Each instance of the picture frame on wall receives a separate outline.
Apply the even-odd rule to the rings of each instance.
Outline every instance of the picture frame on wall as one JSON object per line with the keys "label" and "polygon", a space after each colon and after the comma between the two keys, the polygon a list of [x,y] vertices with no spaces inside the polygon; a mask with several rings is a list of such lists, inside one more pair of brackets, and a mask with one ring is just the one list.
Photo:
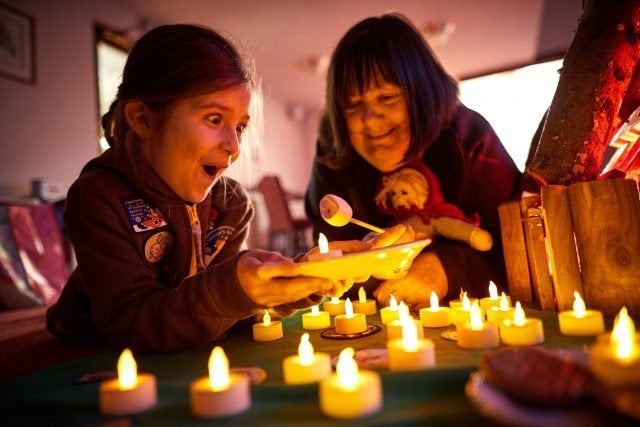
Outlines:
{"label": "picture frame on wall", "polygon": [[29,84],[34,84],[36,80],[35,71],[35,21],[33,17],[27,14],[0,3],[0,75],[18,81]]}

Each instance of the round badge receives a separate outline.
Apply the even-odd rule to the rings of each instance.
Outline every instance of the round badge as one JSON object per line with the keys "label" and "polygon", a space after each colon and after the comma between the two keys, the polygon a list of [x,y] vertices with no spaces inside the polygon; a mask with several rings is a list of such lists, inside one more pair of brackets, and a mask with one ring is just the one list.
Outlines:
{"label": "round badge", "polygon": [[162,231],[152,235],[145,243],[145,256],[148,261],[153,263],[162,259],[172,248],[174,241],[174,237],[169,231]]}

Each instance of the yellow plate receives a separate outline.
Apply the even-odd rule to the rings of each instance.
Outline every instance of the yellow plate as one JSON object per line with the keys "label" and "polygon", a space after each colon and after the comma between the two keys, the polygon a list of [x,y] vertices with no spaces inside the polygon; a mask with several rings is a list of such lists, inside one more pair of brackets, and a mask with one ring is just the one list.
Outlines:
{"label": "yellow plate", "polygon": [[425,247],[431,243],[431,239],[424,239],[365,251],[345,254],[339,257],[301,263],[299,265],[300,275],[326,278],[338,280],[361,277],[365,277],[371,275],[388,273],[390,271],[396,272],[407,269],[413,260]]}

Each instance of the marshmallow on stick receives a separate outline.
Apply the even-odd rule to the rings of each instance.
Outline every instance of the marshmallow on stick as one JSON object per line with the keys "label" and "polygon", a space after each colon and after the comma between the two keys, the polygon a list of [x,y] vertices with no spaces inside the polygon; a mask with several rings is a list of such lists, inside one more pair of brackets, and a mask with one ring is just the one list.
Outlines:
{"label": "marshmallow on stick", "polygon": [[353,211],[349,204],[345,200],[338,196],[333,194],[327,194],[320,200],[319,204],[320,212],[325,221],[331,225],[338,227],[342,227],[350,222],[378,233],[382,233],[385,231],[380,228],[359,220],[352,218]]}

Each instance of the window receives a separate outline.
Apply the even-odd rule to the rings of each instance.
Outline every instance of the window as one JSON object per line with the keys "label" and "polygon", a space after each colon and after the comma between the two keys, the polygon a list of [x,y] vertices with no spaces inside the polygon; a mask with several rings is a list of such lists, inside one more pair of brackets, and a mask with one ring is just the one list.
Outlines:
{"label": "window", "polygon": [[545,112],[551,104],[559,79],[559,71],[562,66],[562,59],[557,59],[500,72],[460,81],[460,98],[465,105],[481,114],[489,121],[519,169],[523,171],[533,136]]}
{"label": "window", "polygon": [[101,26],[96,25],[96,62],[97,78],[98,100],[98,111],[99,115],[98,119],[100,152],[105,151],[108,147],[100,122],[101,117],[107,112],[116,95],[118,87],[122,79],[122,75],[128,52],[132,44],[131,40]]}

